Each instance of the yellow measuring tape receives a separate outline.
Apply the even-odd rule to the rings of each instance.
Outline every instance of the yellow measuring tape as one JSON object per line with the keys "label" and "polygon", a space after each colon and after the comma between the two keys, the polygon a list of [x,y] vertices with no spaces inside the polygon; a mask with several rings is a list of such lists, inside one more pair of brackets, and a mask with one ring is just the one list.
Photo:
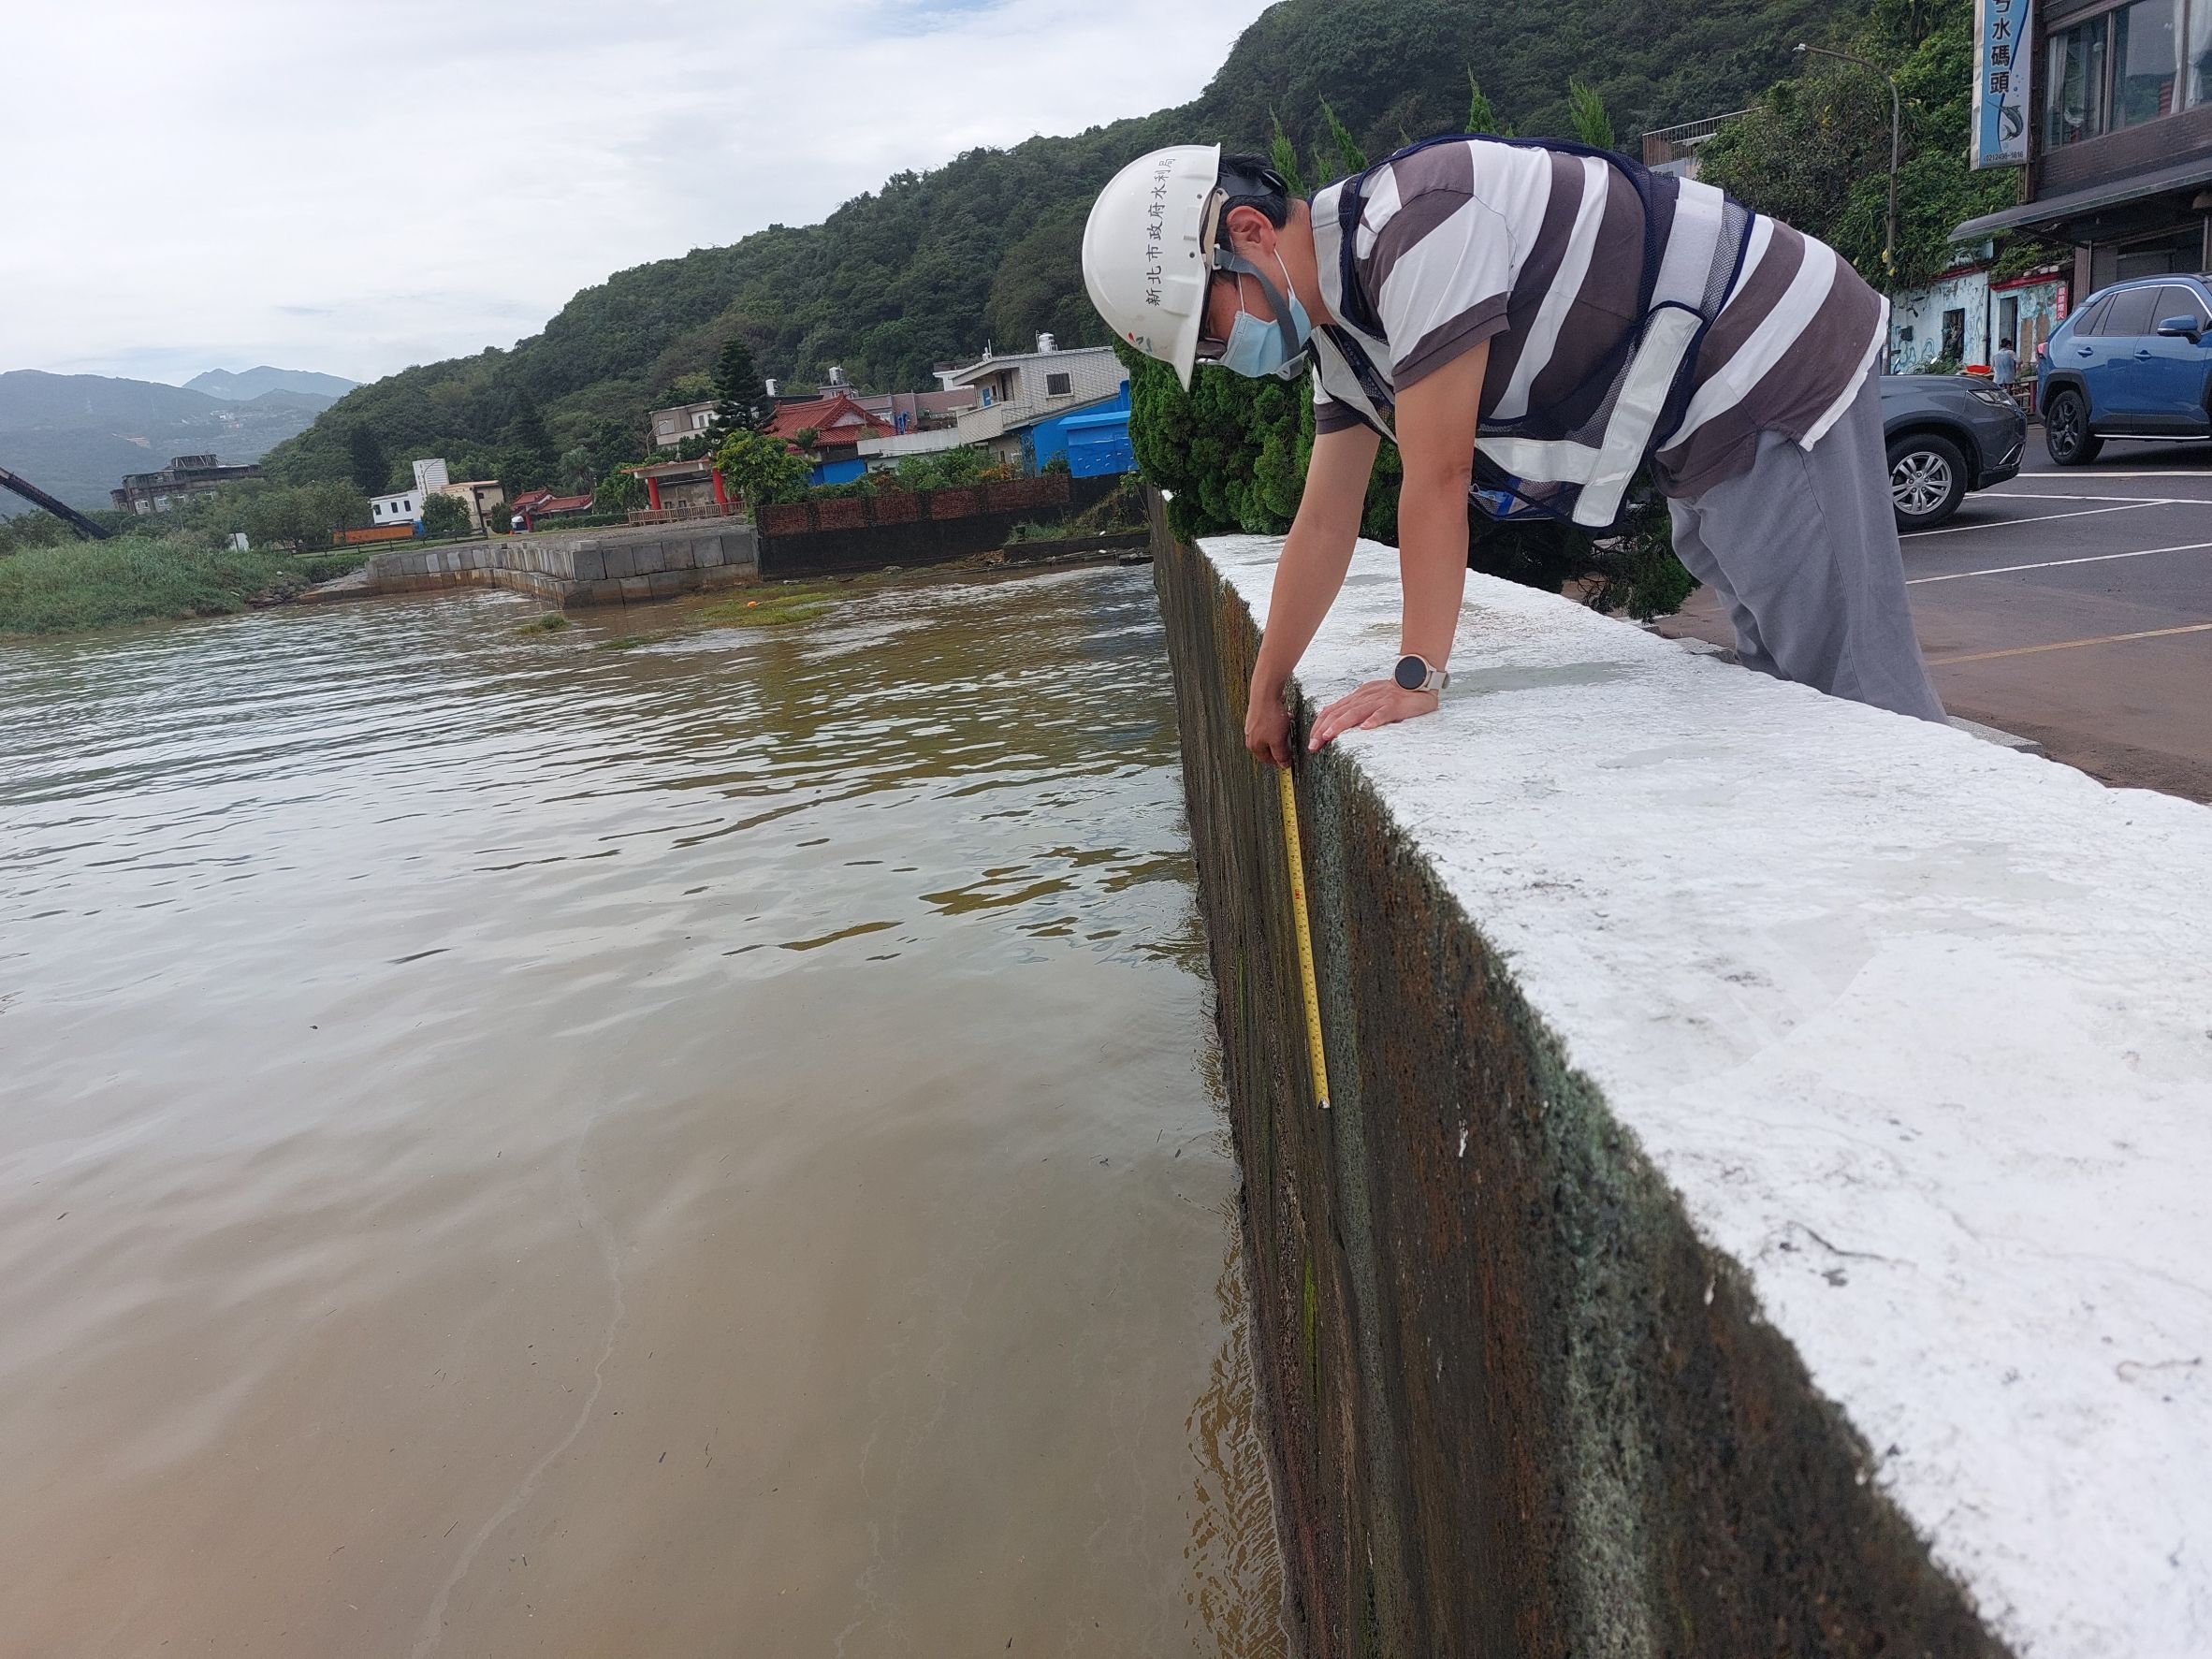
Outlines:
{"label": "yellow measuring tape", "polygon": [[1285,846],[1313,1081],[1321,1110],[1330,1108],[1326,1056],[1323,1042],[1317,987],[1304,886],[1295,787],[1291,769],[1287,765],[1274,768],[1278,779]]}

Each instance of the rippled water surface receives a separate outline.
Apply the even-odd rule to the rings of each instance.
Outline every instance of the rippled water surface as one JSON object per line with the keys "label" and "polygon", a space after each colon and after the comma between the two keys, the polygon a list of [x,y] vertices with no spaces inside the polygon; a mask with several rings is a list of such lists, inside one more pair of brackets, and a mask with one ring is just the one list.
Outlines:
{"label": "rippled water surface", "polygon": [[865,589],[796,628],[730,629],[696,604],[527,635],[532,606],[491,593],[281,613],[0,651],[0,1652],[39,1654],[1273,1654],[1275,1579],[1242,1338],[1230,1173],[1215,1098],[1164,659],[1143,572]]}

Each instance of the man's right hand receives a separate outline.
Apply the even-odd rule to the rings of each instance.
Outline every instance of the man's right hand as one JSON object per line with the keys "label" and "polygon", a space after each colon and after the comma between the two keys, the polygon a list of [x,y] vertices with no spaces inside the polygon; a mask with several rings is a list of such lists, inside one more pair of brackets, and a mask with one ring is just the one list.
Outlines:
{"label": "man's right hand", "polygon": [[1289,740],[1290,718],[1280,687],[1263,688],[1256,679],[1249,691],[1244,737],[1247,748],[1260,761],[1281,765],[1290,763]]}

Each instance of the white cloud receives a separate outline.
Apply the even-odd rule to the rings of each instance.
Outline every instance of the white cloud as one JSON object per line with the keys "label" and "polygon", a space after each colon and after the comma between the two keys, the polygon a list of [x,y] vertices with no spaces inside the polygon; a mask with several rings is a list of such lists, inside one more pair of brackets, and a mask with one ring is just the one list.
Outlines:
{"label": "white cloud", "polygon": [[838,4],[616,0],[80,0],[10,16],[11,66],[0,123],[12,200],[0,247],[0,366],[183,379],[203,368],[272,362],[365,378],[530,335],[574,292],[618,269],[737,239],[772,222],[808,224],[897,170],[933,167],[966,149],[1084,127],[1187,100],[1202,87],[1262,0],[837,0]]}

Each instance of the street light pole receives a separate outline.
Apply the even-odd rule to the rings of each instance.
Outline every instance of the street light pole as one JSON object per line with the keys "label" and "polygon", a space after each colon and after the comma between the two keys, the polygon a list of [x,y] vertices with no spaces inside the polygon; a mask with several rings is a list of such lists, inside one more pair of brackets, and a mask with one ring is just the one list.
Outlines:
{"label": "street light pole", "polygon": [[1900,151],[1901,108],[1896,78],[1869,60],[1845,52],[1801,43],[1793,48],[1795,53],[1828,56],[1873,70],[1887,81],[1892,97],[1892,138],[1889,172],[1885,258],[1885,270],[1894,283],[1896,269],[1894,257],[1897,227],[1897,187]]}

